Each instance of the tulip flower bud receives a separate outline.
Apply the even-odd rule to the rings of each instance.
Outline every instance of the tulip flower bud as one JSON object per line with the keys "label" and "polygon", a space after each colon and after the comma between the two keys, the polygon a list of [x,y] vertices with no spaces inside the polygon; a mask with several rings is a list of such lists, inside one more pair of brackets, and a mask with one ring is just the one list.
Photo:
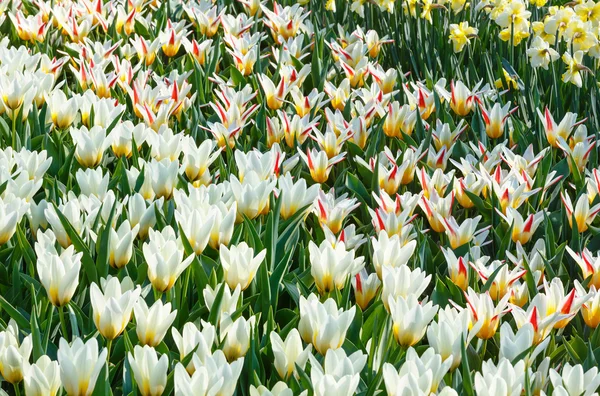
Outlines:
{"label": "tulip flower bud", "polygon": [[165,353],[159,359],[155,349],[147,345],[143,346],[136,345],[133,354],[128,353],[129,363],[139,390],[142,396],[160,396],[164,391],[167,384],[167,371],[169,363],[169,358]]}
{"label": "tulip flower bud", "polygon": [[45,251],[42,255],[38,255],[37,266],[40,281],[46,290],[48,297],[52,304],[58,307],[62,307],[70,301],[74,294],[78,285],[79,279],[78,279],[81,266],[82,253],[75,253],[74,246],[70,246],[59,255],[54,251]]}
{"label": "tulip flower bud", "polygon": [[102,291],[95,282],[91,284],[90,291],[90,298],[93,310],[93,317],[95,325],[102,336],[109,340],[113,340],[120,335],[130,321],[132,309],[141,293],[141,289],[138,285],[135,289],[131,278],[125,277],[120,283],[118,278],[109,276],[108,278],[100,280]]}
{"label": "tulip flower bud", "polygon": [[39,358],[35,364],[28,366],[27,372],[25,373],[24,380],[25,394],[28,396],[53,396],[57,395],[61,385],[59,366],[58,362],[52,360],[46,355],[44,355]]}
{"label": "tulip flower bud", "polygon": [[23,380],[24,373],[26,368],[29,364],[29,359],[33,347],[31,334],[24,338],[22,342],[19,342],[19,329],[17,323],[11,318],[5,331],[0,332],[0,372],[4,380],[12,384],[16,384]]}
{"label": "tulip flower bud", "polygon": [[96,339],[92,338],[84,343],[81,338],[76,338],[70,346],[64,338],[61,338],[57,355],[60,368],[60,377],[64,388],[68,396],[77,396],[81,395],[90,396],[93,392],[99,375],[106,362],[107,350],[104,347],[99,355],[98,350],[98,345]]}
{"label": "tulip flower bud", "polygon": [[303,349],[303,344],[297,329],[292,329],[286,337],[285,342],[274,330],[270,334],[270,339],[273,352],[275,358],[274,363],[276,369],[281,379],[286,380],[293,372],[297,377],[296,365],[302,369],[304,368],[312,349],[312,345],[309,344],[306,348]]}
{"label": "tulip flower bud", "polygon": [[144,243],[142,250],[148,265],[148,277],[154,288],[160,292],[167,292],[174,284],[183,271],[190,265],[194,257],[193,254],[184,259],[184,251],[181,240],[175,237],[175,232],[171,226],[167,226],[161,231],[150,230],[149,242]]}
{"label": "tulip flower bud", "polygon": [[431,302],[421,305],[413,293],[407,297],[399,296],[396,298],[390,295],[388,302],[391,316],[393,323],[393,333],[396,340],[400,345],[405,347],[412,346],[419,342],[425,334],[428,325],[436,314],[439,307]]}
{"label": "tulip flower bud", "polygon": [[242,316],[232,322],[230,317],[228,317],[220,323],[221,337],[224,342],[222,349],[229,362],[235,361],[239,358],[244,356],[250,347],[251,337],[252,334],[256,334],[255,322],[257,317],[253,316],[247,320]]}
{"label": "tulip flower bud", "polygon": [[106,136],[106,131],[103,127],[95,126],[88,130],[84,125],[79,129],[72,127],[70,131],[74,144],[76,145],[75,156],[80,165],[84,167],[96,167],[102,160],[105,151],[109,144],[109,142]]}
{"label": "tulip flower bud", "polygon": [[149,308],[144,299],[139,299],[133,308],[136,324],[136,332],[140,344],[154,347],[158,346],[171,326],[177,314],[177,310],[171,311],[171,304],[169,303],[163,305],[162,300],[158,300]]}
{"label": "tulip flower bud", "polygon": [[316,350],[323,355],[325,354],[328,349],[336,349],[342,346],[345,340],[346,333],[354,317],[356,309],[354,306],[347,311],[338,308],[334,300],[330,298],[323,303],[319,301],[316,295],[311,294],[308,299],[300,296],[300,320],[298,325],[298,329],[303,340],[308,343],[312,343]]}

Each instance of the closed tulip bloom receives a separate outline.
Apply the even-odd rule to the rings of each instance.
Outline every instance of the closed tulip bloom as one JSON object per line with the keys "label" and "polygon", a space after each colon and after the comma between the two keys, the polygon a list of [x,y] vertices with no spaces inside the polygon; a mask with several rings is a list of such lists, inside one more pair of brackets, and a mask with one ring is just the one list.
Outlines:
{"label": "closed tulip bloom", "polygon": [[251,334],[256,335],[256,329],[255,327],[256,317],[254,316],[247,320],[242,316],[233,321],[228,317],[220,323],[221,337],[224,342],[222,349],[229,362],[234,361],[241,357],[244,357],[250,346],[251,338]]}
{"label": "closed tulip bloom", "polygon": [[260,215],[268,213],[269,207],[269,202],[270,196],[277,182],[276,179],[270,181],[261,179],[259,175],[254,171],[250,171],[244,177],[244,181],[240,182],[237,177],[231,175],[230,182],[231,190],[233,194],[234,198],[237,203],[237,221],[241,222],[244,215],[253,220]]}
{"label": "closed tulip bloom", "polygon": [[125,267],[130,260],[133,254],[133,243],[138,233],[140,226],[139,224],[132,228],[128,220],[125,220],[116,231],[112,228],[110,228],[110,235],[109,242],[110,240],[109,262],[112,267],[119,269]]}
{"label": "closed tulip bloom", "polygon": [[322,394],[349,395],[353,394],[361,373],[367,361],[367,355],[359,350],[348,356],[342,348],[336,349],[329,349],[326,354],[322,367],[317,359],[310,355],[311,365],[311,381],[316,389],[315,394]]}
{"label": "closed tulip bloom", "polygon": [[220,378],[216,383],[213,383],[211,389],[208,388],[211,375],[205,367],[196,370],[190,375],[183,365],[184,364],[178,363],[175,368],[174,381],[175,396],[197,396],[216,395],[219,390],[222,386],[225,380],[224,378]]}
{"label": "closed tulip bloom", "polygon": [[[577,201],[574,208],[570,196],[561,192],[561,199],[566,211],[567,219],[571,228],[576,227],[578,232],[581,233],[587,231],[588,227],[594,220],[597,215],[600,211],[600,203],[590,208],[589,200],[586,194],[582,194]],[[575,220],[575,224],[573,224],[573,217]]]}
{"label": "closed tulip bloom", "polygon": [[452,248],[455,249],[463,245],[468,243],[472,240],[478,224],[481,219],[481,215],[474,218],[469,218],[465,220],[459,225],[454,217],[450,217],[449,219],[442,219],[444,224],[449,241]]}
{"label": "closed tulip bloom", "polygon": [[212,205],[210,211],[215,214],[215,220],[210,234],[209,245],[214,249],[218,249],[222,245],[229,245],[232,237],[237,216],[237,203],[233,202],[229,208],[223,202],[219,202],[214,205]]}
{"label": "closed tulip bloom", "polygon": [[[180,356],[180,360],[182,360],[196,348],[195,354],[203,360],[208,356],[212,354],[211,350],[216,338],[216,331],[214,325],[202,321],[202,331],[191,321],[184,324],[182,334],[173,326],[171,331],[173,340],[178,349]],[[196,371],[193,362],[190,362],[186,368],[187,372],[191,375]]]}
{"label": "closed tulip bloom", "polygon": [[377,237],[372,237],[371,240],[373,248],[373,255],[372,260],[378,276],[382,279],[382,270],[383,266],[398,267],[406,265],[412,256],[416,247],[416,241],[411,241],[404,245],[402,244],[398,235],[393,235],[390,237],[385,230],[381,230]]}
{"label": "closed tulip bloom", "polygon": [[156,206],[160,210],[164,201],[163,198],[157,200],[149,203],[145,200],[141,194],[137,193],[130,197],[128,203],[128,219],[131,223],[131,227],[135,227],[139,225],[138,235],[141,239],[145,239],[148,234],[148,230],[156,224]]}
{"label": "closed tulip bloom", "polygon": [[48,105],[49,115],[52,122],[57,129],[65,129],[71,126],[77,115],[79,108],[80,95],[70,95],[69,100],[64,92],[58,89],[54,89],[51,94],[46,94],[45,97],[46,104]]}
{"label": "closed tulip bloom", "polygon": [[228,362],[222,350],[216,350],[212,355],[208,355],[202,360],[196,355],[192,356],[192,361],[197,370],[206,369],[209,375],[208,389],[215,389],[216,392],[211,394],[227,396],[233,396],[244,364],[244,357],[240,358],[232,362]]}
{"label": "closed tulip bloom", "polygon": [[136,332],[140,344],[155,347],[162,341],[173,322],[177,314],[177,310],[171,311],[171,303],[163,304],[162,300],[158,300],[149,308],[144,299],[140,298],[133,308],[136,324]]}
{"label": "closed tulip bloom", "polygon": [[410,347],[408,348],[406,356],[406,362],[411,362],[415,364],[420,372],[424,372],[431,371],[432,375],[432,381],[430,389],[430,392],[436,393],[444,377],[451,367],[452,361],[452,357],[443,359],[441,355],[437,354],[433,348],[428,348],[419,356],[414,348]]}
{"label": "closed tulip bloom", "polygon": [[579,124],[577,121],[577,114],[569,112],[566,113],[560,123],[556,123],[548,108],[546,107],[543,114],[538,108],[537,113],[542,123],[549,144],[557,149],[559,141],[559,137],[565,140],[567,140],[575,127]]}
{"label": "closed tulip bloom", "polygon": [[126,169],[127,178],[128,178],[129,185],[134,187],[138,185],[138,181],[142,181],[141,186],[139,186],[138,191],[135,195],[139,194],[146,200],[153,200],[156,196],[152,184],[152,170],[150,166],[146,162],[139,158],[139,168],[133,167]]}
{"label": "closed tulip bloom", "polygon": [[525,365],[523,360],[521,360],[513,366],[507,358],[501,358],[497,366],[490,360],[483,362],[481,372],[477,372],[474,379],[475,391],[478,396],[489,395],[499,395],[516,396],[520,395],[524,387],[525,381]]}
{"label": "closed tulip bloom", "polygon": [[327,227],[332,233],[337,234],[342,231],[344,221],[349,214],[360,205],[356,198],[349,198],[347,193],[343,194],[336,198],[334,189],[332,188],[328,193],[324,193],[321,189],[316,202],[313,211],[317,215],[319,222],[322,227]]}
{"label": "closed tulip bloom", "polygon": [[[386,390],[389,396],[416,395],[426,395],[431,394],[430,390],[433,384],[433,372],[430,370],[421,371],[415,362],[411,361],[407,361],[397,370],[391,363],[384,363],[382,372]],[[444,394],[441,391],[439,395]]]}
{"label": "closed tulip bloom", "polygon": [[78,285],[82,253],[75,253],[74,246],[70,246],[59,255],[54,251],[47,251],[43,254],[38,256],[37,265],[37,269],[40,281],[46,290],[48,297],[52,304],[58,307],[62,307],[70,301],[74,294]]}
{"label": "closed tulip bloom", "polygon": [[115,156],[120,157],[124,156],[128,158],[133,154],[133,142],[134,140],[138,150],[139,150],[147,139],[149,132],[153,133],[143,122],[135,125],[130,121],[124,121],[116,125],[110,133],[108,137],[112,149]]}
{"label": "closed tulip bloom", "polygon": [[305,349],[303,346],[298,330],[294,328],[288,334],[285,339],[285,342],[274,330],[270,334],[270,339],[274,357],[274,365],[281,379],[286,380],[293,373],[297,376],[296,365],[303,370],[311,353],[312,345],[309,344]]}
{"label": "closed tulip bloom", "polygon": [[89,130],[84,126],[78,129],[73,127],[70,130],[71,136],[76,147],[75,156],[79,164],[83,167],[96,167],[102,160],[104,152],[110,143],[106,137],[106,131],[103,127],[95,126]]}
{"label": "closed tulip bloom", "polygon": [[317,183],[324,183],[327,181],[332,168],[338,163],[342,161],[345,157],[346,153],[341,153],[330,158],[325,151],[319,151],[315,149],[309,150],[308,147],[305,154],[299,147],[298,152],[308,167],[312,178]]}
{"label": "closed tulip bloom", "polygon": [[336,349],[342,346],[345,340],[346,333],[354,317],[356,309],[354,306],[347,311],[338,308],[334,300],[330,298],[323,303],[319,301],[316,295],[312,294],[307,299],[302,296],[300,298],[300,320],[298,325],[298,329],[303,340],[308,343],[312,343],[316,350],[323,355],[331,348]]}
{"label": "closed tulip bloom", "polygon": [[463,257],[457,258],[452,249],[448,248],[441,248],[443,254],[445,258],[448,265],[448,275],[452,282],[457,286],[463,290],[463,291],[467,289],[469,283],[468,274],[467,260]]}
{"label": "closed tulip bloom", "polygon": [[101,200],[103,200],[108,190],[109,178],[109,173],[103,174],[102,167],[97,169],[79,169],[76,173],[75,177],[80,188],[81,194],[88,196],[95,196]]}
{"label": "closed tulip bloom", "polygon": [[0,198],[0,245],[4,244],[10,240],[16,231],[17,226],[20,222],[22,218],[27,212],[30,206],[26,201],[7,193],[4,198]]}
{"label": "closed tulip bloom", "polygon": [[478,328],[477,337],[481,339],[488,339],[494,336],[499,325],[501,317],[508,311],[506,310],[510,296],[508,293],[495,306],[489,292],[479,294],[470,288],[465,292],[465,296],[467,303],[468,310],[470,313],[470,328]]}
{"label": "closed tulip bloom", "polygon": [[174,284],[183,271],[190,265],[195,256],[191,255],[184,259],[184,252],[180,240],[175,237],[175,232],[171,226],[167,226],[161,231],[150,230],[149,242],[144,243],[143,248],[144,257],[148,264],[148,277],[154,288],[160,292],[167,292]]}
{"label": "closed tulip bloom", "polygon": [[24,338],[22,342],[19,342],[19,329],[17,323],[11,318],[5,331],[0,332],[0,372],[4,380],[12,384],[16,384],[23,380],[24,373],[29,364],[29,360],[33,347],[31,334]]}
{"label": "closed tulip bloom", "polygon": [[270,390],[266,387],[262,385],[257,388],[250,384],[250,396],[293,396],[293,391],[289,388],[285,382],[280,381],[276,383],[274,387]]}
{"label": "closed tulip bloom", "polygon": [[590,296],[589,300],[584,303],[581,307],[581,313],[585,323],[589,327],[593,329],[597,328],[600,323],[600,294],[594,285],[590,286],[589,293],[588,293],[577,279],[574,283],[578,295],[585,295],[589,294]]}
{"label": "closed tulip bloom", "polygon": [[396,340],[400,345],[405,347],[414,345],[420,341],[425,334],[427,327],[437,312],[439,307],[431,302],[421,305],[414,294],[407,297],[398,296],[394,299],[391,295],[388,300],[389,308],[393,323],[393,333]]}
{"label": "closed tulip bloom", "polygon": [[588,371],[584,371],[583,366],[579,364],[573,366],[569,363],[565,363],[560,374],[555,369],[551,369],[549,373],[551,383],[555,391],[555,394],[573,396],[577,395],[590,396],[595,395],[595,392],[600,385],[600,374],[598,371],[598,367],[591,367]]}
{"label": "closed tulip bloom", "polygon": [[[534,344],[535,331],[532,323],[528,323],[521,327],[514,333],[510,325],[511,324],[504,322],[500,329],[500,338],[499,359],[505,358],[511,361],[516,361],[517,358],[524,360],[528,367],[534,362],[536,358],[548,345],[550,338],[546,338],[543,342],[535,345],[535,349],[531,350],[530,349]],[[522,354],[529,351],[524,357]]]}
{"label": "closed tulip bloom", "polygon": [[39,358],[35,364],[28,366],[24,379],[25,396],[53,396],[57,395],[61,385],[59,366],[58,362],[52,360],[46,355],[44,355]]}
{"label": "closed tulip bloom", "polygon": [[224,290],[219,308],[219,318],[222,318],[235,312],[241,295],[241,289],[239,285],[232,292],[228,285],[222,283],[217,285],[214,289],[208,284],[203,291],[203,295],[207,308],[211,310],[221,287],[224,287]]}
{"label": "closed tulip bloom", "polygon": [[63,338],[61,338],[57,355],[60,368],[60,378],[68,396],[89,396],[93,393],[99,374],[106,362],[107,350],[104,347],[99,355],[98,351],[98,345],[96,339],[91,337],[85,344],[81,338],[75,338],[71,345]]}
{"label": "closed tulip bloom", "polygon": [[480,102],[481,113],[485,124],[486,134],[492,139],[496,139],[502,137],[506,121],[516,109],[510,110],[511,103],[509,102],[502,106],[498,103],[495,103],[491,110],[486,110]]}
{"label": "closed tulip bloom", "polygon": [[367,308],[369,304],[375,297],[381,285],[381,282],[376,273],[368,274],[364,268],[351,279],[352,286],[353,286],[356,303],[360,306],[363,311]]}
{"label": "closed tulip bloom", "polygon": [[219,156],[222,149],[215,150],[216,143],[212,140],[205,140],[198,146],[191,142],[182,149],[184,153],[182,167],[188,179],[193,182],[201,178],[208,168]]}
{"label": "closed tulip bloom", "polygon": [[427,339],[431,347],[441,356],[443,361],[452,358],[452,363],[449,370],[454,370],[460,365],[462,357],[462,345],[470,342],[473,335],[469,336],[469,319],[467,310],[459,311],[455,308],[448,305],[443,309],[439,310],[438,315],[438,321],[430,323],[427,329]]}
{"label": "closed tulip bloom", "polygon": [[158,396],[162,395],[167,384],[167,371],[169,363],[168,355],[164,354],[159,359],[155,349],[147,345],[143,346],[136,345],[133,354],[128,353],[129,363],[139,390],[142,396]]}
{"label": "closed tulip bloom", "polygon": [[175,211],[175,216],[182,232],[184,233],[196,255],[201,255],[208,243],[214,226],[217,213],[213,212],[208,212],[198,209],[182,206]]}
{"label": "closed tulip bloom", "polygon": [[323,241],[319,247],[314,242],[309,241],[309,254],[311,266],[311,272],[318,290],[321,294],[326,293],[335,289],[339,290],[343,289],[348,278],[356,275],[364,266],[364,257],[355,258],[355,254],[354,250],[347,251],[344,242],[340,242],[333,247],[328,241]]}
{"label": "closed tulip bloom", "polygon": [[474,262],[476,263],[470,262],[471,266],[478,274],[482,282],[486,282],[494,275],[489,291],[490,295],[495,302],[501,299],[508,293],[509,294],[511,286],[525,275],[527,271],[518,265],[510,270],[506,263],[496,259],[486,266],[486,264],[489,260],[489,256],[483,256]]}
{"label": "closed tulip bloom", "polygon": [[512,226],[512,232],[511,237],[514,243],[519,242],[524,245],[526,243],[530,240],[540,224],[541,224],[545,217],[545,212],[541,211],[534,214],[528,214],[525,218],[515,209],[511,207],[506,207],[506,216],[499,211],[496,212],[507,222],[509,226]]}
{"label": "closed tulip bloom", "polygon": [[280,215],[284,220],[293,216],[298,210],[314,203],[319,191],[319,186],[315,185],[308,187],[304,179],[300,179],[294,183],[294,182],[290,173],[287,173],[278,179],[279,187],[280,191],[279,198],[281,201]]}
{"label": "closed tulip bloom", "polygon": [[255,256],[254,249],[250,248],[244,241],[237,245],[233,245],[229,248],[222,246],[219,251],[220,259],[223,270],[224,278],[231,289],[235,289],[239,285],[242,291],[246,289],[252,281],[260,265],[266,256],[267,251],[265,248]]}
{"label": "closed tulip bloom", "polygon": [[160,161],[154,159],[148,163],[151,173],[152,188],[157,198],[162,198],[169,199],[178,180],[179,160],[170,160],[169,158],[165,158]]}
{"label": "closed tulip bloom", "polygon": [[412,270],[407,265],[396,267],[392,267],[384,266],[382,270],[382,279],[383,285],[381,297],[386,309],[391,313],[389,303],[390,297],[395,300],[398,297],[408,298],[409,296],[420,297],[428,286],[431,280],[431,276],[419,268]]}
{"label": "closed tulip bloom", "polygon": [[118,278],[109,276],[107,279],[100,279],[102,291],[95,282],[91,284],[90,291],[90,300],[92,305],[94,322],[101,335],[107,339],[112,340],[119,336],[128,324],[131,318],[131,313],[135,304],[141,293],[139,286],[134,289],[133,283],[129,277],[125,277],[120,283]]}

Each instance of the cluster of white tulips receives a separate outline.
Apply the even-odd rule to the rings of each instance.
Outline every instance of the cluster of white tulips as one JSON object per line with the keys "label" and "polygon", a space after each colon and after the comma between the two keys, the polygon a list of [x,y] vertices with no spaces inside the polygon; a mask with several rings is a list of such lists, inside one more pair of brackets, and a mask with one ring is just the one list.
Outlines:
{"label": "cluster of white tulips", "polygon": [[597,395],[600,384],[600,157],[598,149],[600,94],[600,2],[581,0],[559,5],[540,0],[368,0],[0,0],[0,393],[32,396],[81,395],[326,396],[367,395]]}

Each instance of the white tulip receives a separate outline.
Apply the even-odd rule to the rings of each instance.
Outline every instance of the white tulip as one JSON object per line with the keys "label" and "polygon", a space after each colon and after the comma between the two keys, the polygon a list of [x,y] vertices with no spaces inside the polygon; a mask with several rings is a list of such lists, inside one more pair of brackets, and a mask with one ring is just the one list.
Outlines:
{"label": "white tulip", "polygon": [[79,110],[79,105],[80,95],[74,94],[70,94],[68,99],[64,92],[58,89],[54,89],[51,94],[45,94],[45,100],[49,111],[48,115],[55,127],[62,129],[66,129],[72,124],[76,117]]}
{"label": "white tulip", "polygon": [[393,324],[393,333],[396,340],[401,346],[412,346],[421,340],[425,334],[428,325],[436,314],[439,307],[429,302],[425,304],[421,304],[417,299],[415,295],[410,295],[406,297],[399,296],[394,299],[391,295],[388,302]]}
{"label": "white tulip", "polygon": [[132,280],[126,276],[120,283],[118,278],[109,276],[108,278],[100,280],[102,292],[96,283],[92,283],[90,287],[90,298],[93,310],[93,317],[95,325],[101,334],[108,340],[112,340],[121,334],[131,319],[131,313],[136,302],[141,294],[141,290],[139,286],[134,287]]}
{"label": "white tulip", "polygon": [[150,229],[149,241],[143,244],[143,253],[148,265],[148,277],[154,288],[160,292],[165,292],[171,289],[176,281],[184,270],[190,265],[194,257],[193,254],[184,259],[184,250],[180,239],[176,239],[175,232],[171,226],[167,226],[161,231],[156,231]]}
{"label": "white tulip", "polygon": [[64,338],[60,338],[57,356],[60,367],[60,378],[68,396],[89,396],[93,393],[99,374],[106,362],[107,350],[104,347],[99,355],[98,350],[98,345],[96,339],[92,338],[84,343],[81,338],[76,338],[70,346]]}
{"label": "white tulip", "polygon": [[167,384],[167,371],[169,363],[168,356],[165,354],[158,358],[156,350],[148,345],[142,346],[136,345],[133,354],[128,353],[129,363],[139,390],[142,396],[160,396],[164,391]]}
{"label": "white tulip", "polygon": [[428,286],[432,276],[423,271],[419,267],[412,270],[407,266],[403,265],[396,267],[386,266],[382,266],[382,280],[383,285],[381,298],[387,311],[389,311],[389,298],[395,299],[398,297],[406,297],[413,295],[418,298],[425,290]]}
{"label": "white tulip", "polygon": [[549,370],[550,380],[557,394],[561,396],[576,396],[591,396],[596,394],[596,391],[600,385],[600,374],[598,371],[598,367],[591,367],[588,371],[584,371],[582,365],[578,364],[573,366],[566,362],[560,374],[554,369]]}
{"label": "white tulip", "polygon": [[228,317],[220,323],[221,337],[224,341],[222,349],[229,362],[232,362],[245,355],[249,348],[250,344],[253,340],[251,336],[257,333],[255,325],[256,317],[252,316],[247,320],[242,316],[233,321]]}
{"label": "white tulip", "polygon": [[109,179],[109,173],[103,174],[102,168],[97,169],[88,169],[84,170],[80,169],[76,172],[76,179],[80,188],[81,194],[88,196],[94,195],[103,201],[108,189]]}
{"label": "white tulip", "polygon": [[44,355],[39,358],[35,364],[29,366],[26,371],[24,378],[24,386],[26,396],[53,396],[57,395],[61,385],[59,366],[58,362],[52,360],[46,355]]}
{"label": "white tulip", "polygon": [[163,304],[162,300],[158,300],[149,308],[144,299],[140,298],[133,308],[136,324],[136,332],[140,344],[156,347],[162,340],[175,319],[177,314],[177,310],[171,311],[171,303]]}
{"label": "white tulip", "polygon": [[345,340],[346,333],[355,315],[356,307],[354,306],[347,311],[338,308],[334,300],[330,298],[323,303],[319,301],[316,295],[312,294],[307,299],[302,296],[300,298],[300,320],[298,325],[298,329],[303,340],[308,343],[312,344],[318,352],[324,355],[328,349],[336,349],[341,347]]}
{"label": "white tulip", "polygon": [[[202,331],[192,322],[185,323],[181,334],[174,326],[171,331],[173,340],[178,349],[180,356],[180,360],[182,360],[192,352],[196,348],[195,354],[202,360],[207,356],[212,354],[211,351],[216,338],[216,332],[215,328],[212,324],[202,321]],[[186,368],[189,374],[194,374],[195,368],[191,361]]]}
{"label": "white tulip", "polygon": [[233,396],[243,367],[244,359],[243,357],[229,363],[228,362],[222,350],[217,350],[211,355],[206,356],[203,361],[196,355],[193,356],[192,361],[196,370],[206,369],[209,374],[209,378],[208,389],[217,391],[211,394],[222,396]]}
{"label": "white tulip", "polygon": [[304,350],[300,335],[297,329],[293,328],[288,334],[285,339],[285,342],[274,330],[270,334],[270,339],[274,357],[274,365],[280,377],[285,380],[293,373],[297,376],[296,369],[296,364],[303,370],[305,366],[312,349],[312,345],[310,343]]}
{"label": "white tulip", "polygon": [[79,279],[79,273],[81,266],[82,253],[75,253],[74,246],[70,246],[59,255],[54,251],[45,251],[42,255],[38,255],[37,265],[37,269],[40,280],[48,295],[49,300],[57,307],[62,307],[70,301],[74,294],[78,285]]}
{"label": "white tulip", "polygon": [[254,278],[258,268],[266,256],[267,251],[265,248],[255,256],[254,249],[249,247],[245,242],[229,247],[223,246],[219,249],[220,261],[223,268],[224,278],[231,289],[235,289],[239,285],[242,291],[248,287]]}
{"label": "white tulip", "polygon": [[23,380],[25,370],[29,364],[29,360],[33,347],[31,334],[24,338],[22,342],[19,342],[19,328],[15,321],[11,318],[5,331],[0,332],[0,372],[4,380],[12,384],[16,384]]}
{"label": "white tulip", "polygon": [[109,262],[112,267],[119,269],[125,267],[130,260],[133,254],[133,242],[139,231],[140,225],[138,224],[133,227],[132,228],[128,220],[125,220],[116,231],[112,228],[110,228],[109,249],[110,247],[109,256]]}
{"label": "white tulip", "polygon": [[496,395],[519,396],[523,390],[525,383],[525,363],[521,359],[514,367],[508,359],[502,358],[496,366],[491,359],[482,363],[481,371],[475,374],[474,382],[476,394],[481,396],[486,395]]}
{"label": "white tulip", "polygon": [[95,126],[89,130],[84,126],[78,129],[71,126],[70,132],[73,142],[76,147],[75,152],[75,156],[80,165],[87,168],[99,165],[102,160],[105,151],[109,144],[109,142],[106,136],[106,131],[103,127]]}
{"label": "white tulip", "polygon": [[377,238],[373,237],[371,238],[373,249],[373,264],[380,279],[382,279],[382,266],[399,267],[407,264],[414,252],[416,247],[416,241],[411,241],[406,244],[402,244],[398,235],[393,235],[389,237],[386,231],[382,229],[379,233]]}

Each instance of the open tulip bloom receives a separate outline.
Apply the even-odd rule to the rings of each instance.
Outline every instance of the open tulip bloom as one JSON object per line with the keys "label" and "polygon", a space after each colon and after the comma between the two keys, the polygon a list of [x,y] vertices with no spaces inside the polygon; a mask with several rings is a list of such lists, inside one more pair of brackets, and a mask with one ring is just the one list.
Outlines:
{"label": "open tulip bloom", "polygon": [[445,396],[596,395],[600,393],[600,150],[600,5],[599,1],[495,0],[68,0],[0,1],[0,395],[255,396],[441,395]]}

